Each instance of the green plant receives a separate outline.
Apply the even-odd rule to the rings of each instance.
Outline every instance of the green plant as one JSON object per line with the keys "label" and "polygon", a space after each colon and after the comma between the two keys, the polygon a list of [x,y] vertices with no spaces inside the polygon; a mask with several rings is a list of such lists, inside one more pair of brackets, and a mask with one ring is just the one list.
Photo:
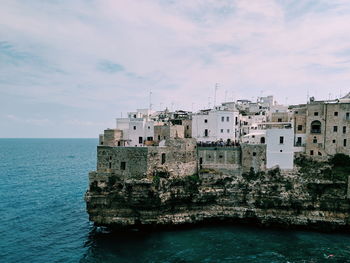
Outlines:
{"label": "green plant", "polygon": [[349,156],[342,153],[338,153],[336,154],[330,158],[329,163],[334,167],[350,167],[350,158]]}
{"label": "green plant", "polygon": [[160,177],[158,175],[154,175],[153,177],[153,181],[152,179],[154,185],[157,187],[159,186],[160,181]]}

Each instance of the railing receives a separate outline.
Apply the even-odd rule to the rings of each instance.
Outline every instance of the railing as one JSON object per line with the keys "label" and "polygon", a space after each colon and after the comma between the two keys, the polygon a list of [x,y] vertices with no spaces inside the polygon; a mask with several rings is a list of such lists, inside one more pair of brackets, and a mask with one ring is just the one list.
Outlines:
{"label": "railing", "polygon": [[321,132],[321,130],[319,129],[311,129],[311,133],[316,134],[320,134]]}
{"label": "railing", "polygon": [[197,146],[200,147],[239,147],[240,145],[240,143],[236,142],[197,142]]}

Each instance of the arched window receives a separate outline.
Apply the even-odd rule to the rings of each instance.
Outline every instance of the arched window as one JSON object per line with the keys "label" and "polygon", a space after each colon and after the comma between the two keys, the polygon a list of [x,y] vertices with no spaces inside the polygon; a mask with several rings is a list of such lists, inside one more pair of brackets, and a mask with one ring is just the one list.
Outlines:
{"label": "arched window", "polygon": [[260,139],[260,143],[263,144],[265,144],[265,137],[261,137]]}
{"label": "arched window", "polygon": [[316,120],[312,122],[311,125],[311,133],[321,133],[321,122]]}

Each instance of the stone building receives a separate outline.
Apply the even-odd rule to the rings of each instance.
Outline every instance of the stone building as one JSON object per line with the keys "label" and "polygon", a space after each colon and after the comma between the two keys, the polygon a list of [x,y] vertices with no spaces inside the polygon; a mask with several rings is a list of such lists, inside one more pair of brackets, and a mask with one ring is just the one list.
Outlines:
{"label": "stone building", "polygon": [[327,101],[311,101],[306,106],[306,155],[323,159],[328,156],[338,153],[350,154],[349,136],[350,126],[350,93],[346,96],[337,100]]}
{"label": "stone building", "polygon": [[299,151],[305,152],[306,138],[306,125],[307,113],[307,109],[305,104],[302,105],[292,106],[291,109],[292,115],[292,119],[294,130],[295,137],[294,139],[294,143],[295,147],[299,148],[298,152]]}
{"label": "stone building", "polygon": [[158,143],[163,140],[168,140],[171,138],[185,138],[185,127],[182,125],[173,125],[169,123],[167,124],[154,125],[154,142],[157,143]]}
{"label": "stone building", "polygon": [[123,134],[122,130],[116,129],[106,129],[105,131],[104,129],[104,133],[99,135],[99,145],[112,146],[124,146]]}
{"label": "stone building", "polygon": [[105,187],[115,177],[123,180],[136,179],[151,178],[156,175],[160,176],[173,177],[197,174],[197,148],[195,139],[177,139],[166,140],[164,146],[134,147],[123,147],[97,146],[97,164],[96,171],[90,172],[89,177],[90,185],[95,184],[99,187]]}

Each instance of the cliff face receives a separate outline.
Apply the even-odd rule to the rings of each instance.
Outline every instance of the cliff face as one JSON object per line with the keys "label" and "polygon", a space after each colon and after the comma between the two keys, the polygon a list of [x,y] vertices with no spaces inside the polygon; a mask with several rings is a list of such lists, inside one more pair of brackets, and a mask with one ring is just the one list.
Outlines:
{"label": "cliff face", "polygon": [[165,173],[154,174],[151,178],[121,180],[116,177],[109,177],[103,187],[92,184],[86,194],[87,210],[92,221],[99,225],[122,227],[134,227],[158,225],[162,226],[199,223],[211,220],[227,220],[252,221],[256,223],[267,225],[294,226],[301,226],[321,228],[325,226],[329,229],[349,229],[350,221],[349,213],[350,209],[350,203],[347,197],[348,180],[328,180],[317,174],[305,174],[296,171],[287,173],[282,173],[277,169],[259,173],[229,174],[210,169],[203,169],[198,174],[180,177],[170,176]]}

